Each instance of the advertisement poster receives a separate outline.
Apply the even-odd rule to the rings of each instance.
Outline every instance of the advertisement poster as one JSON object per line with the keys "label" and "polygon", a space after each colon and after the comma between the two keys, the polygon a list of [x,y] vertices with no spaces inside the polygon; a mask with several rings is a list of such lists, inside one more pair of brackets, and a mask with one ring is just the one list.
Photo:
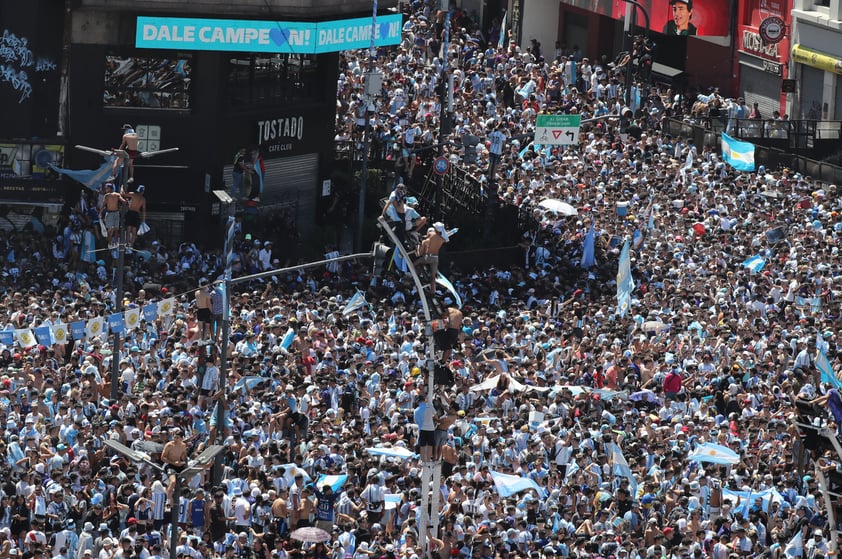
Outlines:
{"label": "advertisement poster", "polygon": [[[720,37],[729,35],[730,6],[728,0],[638,0],[647,11],[650,18],[650,30],[656,32],[674,36],[697,36]],[[627,3],[622,0],[562,0],[566,4],[621,20],[625,18]],[[646,24],[643,16],[637,8],[637,24],[642,27]]]}

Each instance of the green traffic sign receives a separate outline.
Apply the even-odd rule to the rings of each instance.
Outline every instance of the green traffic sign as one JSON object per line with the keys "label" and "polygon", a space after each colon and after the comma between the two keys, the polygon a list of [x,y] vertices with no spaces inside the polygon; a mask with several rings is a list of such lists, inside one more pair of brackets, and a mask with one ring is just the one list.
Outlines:
{"label": "green traffic sign", "polygon": [[570,114],[568,115],[537,115],[536,123],[536,127],[563,128],[580,127],[581,121],[581,115],[575,114]]}

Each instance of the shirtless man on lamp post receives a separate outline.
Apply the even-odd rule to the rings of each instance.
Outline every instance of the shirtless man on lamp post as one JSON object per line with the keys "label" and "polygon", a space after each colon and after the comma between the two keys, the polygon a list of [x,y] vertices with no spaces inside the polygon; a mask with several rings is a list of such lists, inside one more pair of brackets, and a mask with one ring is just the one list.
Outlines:
{"label": "shirtless man on lamp post", "polygon": [[[127,182],[130,184],[134,181],[133,171],[134,172],[133,162],[140,154],[138,148],[139,136],[130,124],[124,124],[122,128],[123,132],[122,141],[118,150],[124,150],[127,155],[127,162],[129,170],[129,178]],[[114,162],[112,169],[112,175],[116,177],[117,170],[122,162],[123,157],[118,157]]]}
{"label": "shirtless man on lamp post", "polygon": [[128,208],[125,219],[125,223],[127,231],[127,237],[126,242],[128,247],[132,247],[137,238],[139,226],[146,220],[146,210],[145,189],[145,185],[139,185],[136,191],[125,194],[128,199]]}
{"label": "shirtless man on lamp post", "polygon": [[176,473],[181,470],[186,466],[188,461],[187,452],[187,446],[183,439],[183,431],[179,428],[175,428],[172,432],[173,438],[165,444],[161,454],[161,461],[165,463],[168,467],[167,469],[170,473],[170,481],[167,490],[168,497],[171,497],[176,479]]}
{"label": "shirtless man on lamp post", "polygon": [[101,217],[105,225],[109,248],[113,248],[117,247],[119,243],[120,221],[120,204],[126,201],[120,193],[114,191],[114,185],[107,182],[105,186],[106,192],[103,198],[101,213]]}
{"label": "shirtless man on lamp post", "polygon": [[438,273],[439,259],[439,252],[441,248],[449,239],[447,232],[443,223],[437,222],[427,230],[427,234],[418,247],[418,251],[419,258],[413,263],[416,267],[420,264],[425,264],[429,266],[431,277],[431,294],[434,295],[436,291],[436,278]]}

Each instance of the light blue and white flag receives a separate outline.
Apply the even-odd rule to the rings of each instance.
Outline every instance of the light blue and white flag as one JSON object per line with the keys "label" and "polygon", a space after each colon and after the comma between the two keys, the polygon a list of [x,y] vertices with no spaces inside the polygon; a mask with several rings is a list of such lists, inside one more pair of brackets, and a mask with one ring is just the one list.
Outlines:
{"label": "light blue and white flag", "polygon": [[842,389],[842,381],[840,381],[834,372],[832,367],[824,351],[819,351],[815,360],[815,367],[819,370],[822,382],[829,384],[835,388]]}
{"label": "light blue and white flag", "polygon": [[233,387],[232,391],[236,392],[240,390],[244,393],[249,390],[250,390],[266,381],[267,379],[263,377],[257,376],[246,376],[241,378],[237,381]]}
{"label": "light blue and white flag", "polygon": [[754,144],[737,140],[722,132],[721,139],[721,147],[723,160],[737,171],[751,172],[755,170],[755,148]]}
{"label": "light blue and white flag", "polygon": [[799,557],[803,556],[804,547],[803,543],[803,539],[801,529],[791,539],[787,544],[784,550],[785,555],[789,557]]}
{"label": "light blue and white flag", "polygon": [[583,251],[580,263],[580,265],[583,269],[587,270],[595,265],[595,235],[594,222],[592,221],[591,226],[585,237],[583,245]]}
{"label": "light blue and white flag", "polygon": [[347,482],[348,476],[347,474],[337,475],[330,475],[320,474],[316,482],[316,488],[321,491],[325,485],[330,486],[333,492],[337,493],[343,486]]}
{"label": "light blue and white flag", "polygon": [[749,258],[742,263],[742,266],[747,268],[750,272],[754,273],[758,273],[765,267],[766,261],[761,255],[756,255]]}
{"label": "light blue and white flag", "polygon": [[623,317],[630,307],[631,299],[631,294],[635,286],[631,273],[630,266],[630,243],[627,238],[623,246],[620,257],[617,276],[617,295],[618,305],[617,310],[620,317]]}
{"label": "light blue and white flag", "polygon": [[531,478],[508,474],[504,474],[493,470],[488,470],[491,476],[500,497],[505,498],[520,492],[532,489],[536,491],[539,497],[543,497],[544,493],[541,487]]}
{"label": "light blue and white flag", "polygon": [[113,163],[117,156],[106,156],[104,162],[99,168],[92,170],[77,170],[63,169],[50,164],[50,168],[59,174],[63,174],[82,184],[91,190],[98,191],[100,190],[105,179],[111,176]]}
{"label": "light blue and white flag", "polygon": [[498,44],[498,49],[505,49],[506,38],[507,32],[506,33],[507,17],[507,10],[504,14],[501,24],[499,37]]}
{"label": "light blue and white flag", "polygon": [[293,328],[289,328],[284,337],[281,343],[281,347],[284,349],[289,349],[294,340],[295,336],[295,331]]}
{"label": "light blue and white flag", "polygon": [[457,308],[462,309],[462,302],[461,298],[454,285],[442,274],[438,272],[436,279],[436,284],[441,286],[447,290],[452,297]]}
{"label": "light blue and white flag", "polygon": [[686,459],[693,461],[708,462],[723,465],[734,465],[740,463],[741,459],[737,453],[730,449],[724,446],[712,443],[705,443],[698,446]]}
{"label": "light blue and white flag", "polygon": [[629,481],[631,495],[634,500],[637,496],[638,484],[628,463],[624,457],[621,450],[617,444],[612,443],[612,453],[611,457],[612,465],[612,471],[613,475],[625,478]]}
{"label": "light blue and white flag", "polygon": [[370,447],[365,449],[371,456],[383,456],[391,458],[406,459],[415,457],[418,455],[403,447]]}
{"label": "light blue and white flag", "polygon": [[351,297],[342,312],[343,316],[348,316],[358,310],[363,308],[368,305],[368,303],[363,292],[358,289],[355,294]]}

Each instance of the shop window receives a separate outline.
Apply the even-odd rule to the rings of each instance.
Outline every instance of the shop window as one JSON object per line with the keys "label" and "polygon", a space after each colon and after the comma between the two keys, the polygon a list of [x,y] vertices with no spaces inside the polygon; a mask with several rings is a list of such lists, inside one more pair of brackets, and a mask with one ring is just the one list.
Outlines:
{"label": "shop window", "polygon": [[8,143],[0,143],[0,178],[7,179],[44,180],[56,180],[61,177],[52,169],[51,164],[62,168],[64,159],[64,145],[25,143],[20,144]]}
{"label": "shop window", "polygon": [[237,106],[262,105],[277,103],[287,103],[297,101],[321,101],[322,93],[317,73],[317,57],[313,55],[285,54],[273,55],[244,55],[230,59],[229,68],[228,93],[230,105]]}
{"label": "shop window", "polygon": [[190,108],[190,86],[192,74],[192,56],[173,53],[169,55],[162,55],[143,57],[119,56],[107,56],[105,63],[105,84],[102,104],[107,107],[124,107],[186,110]]}

